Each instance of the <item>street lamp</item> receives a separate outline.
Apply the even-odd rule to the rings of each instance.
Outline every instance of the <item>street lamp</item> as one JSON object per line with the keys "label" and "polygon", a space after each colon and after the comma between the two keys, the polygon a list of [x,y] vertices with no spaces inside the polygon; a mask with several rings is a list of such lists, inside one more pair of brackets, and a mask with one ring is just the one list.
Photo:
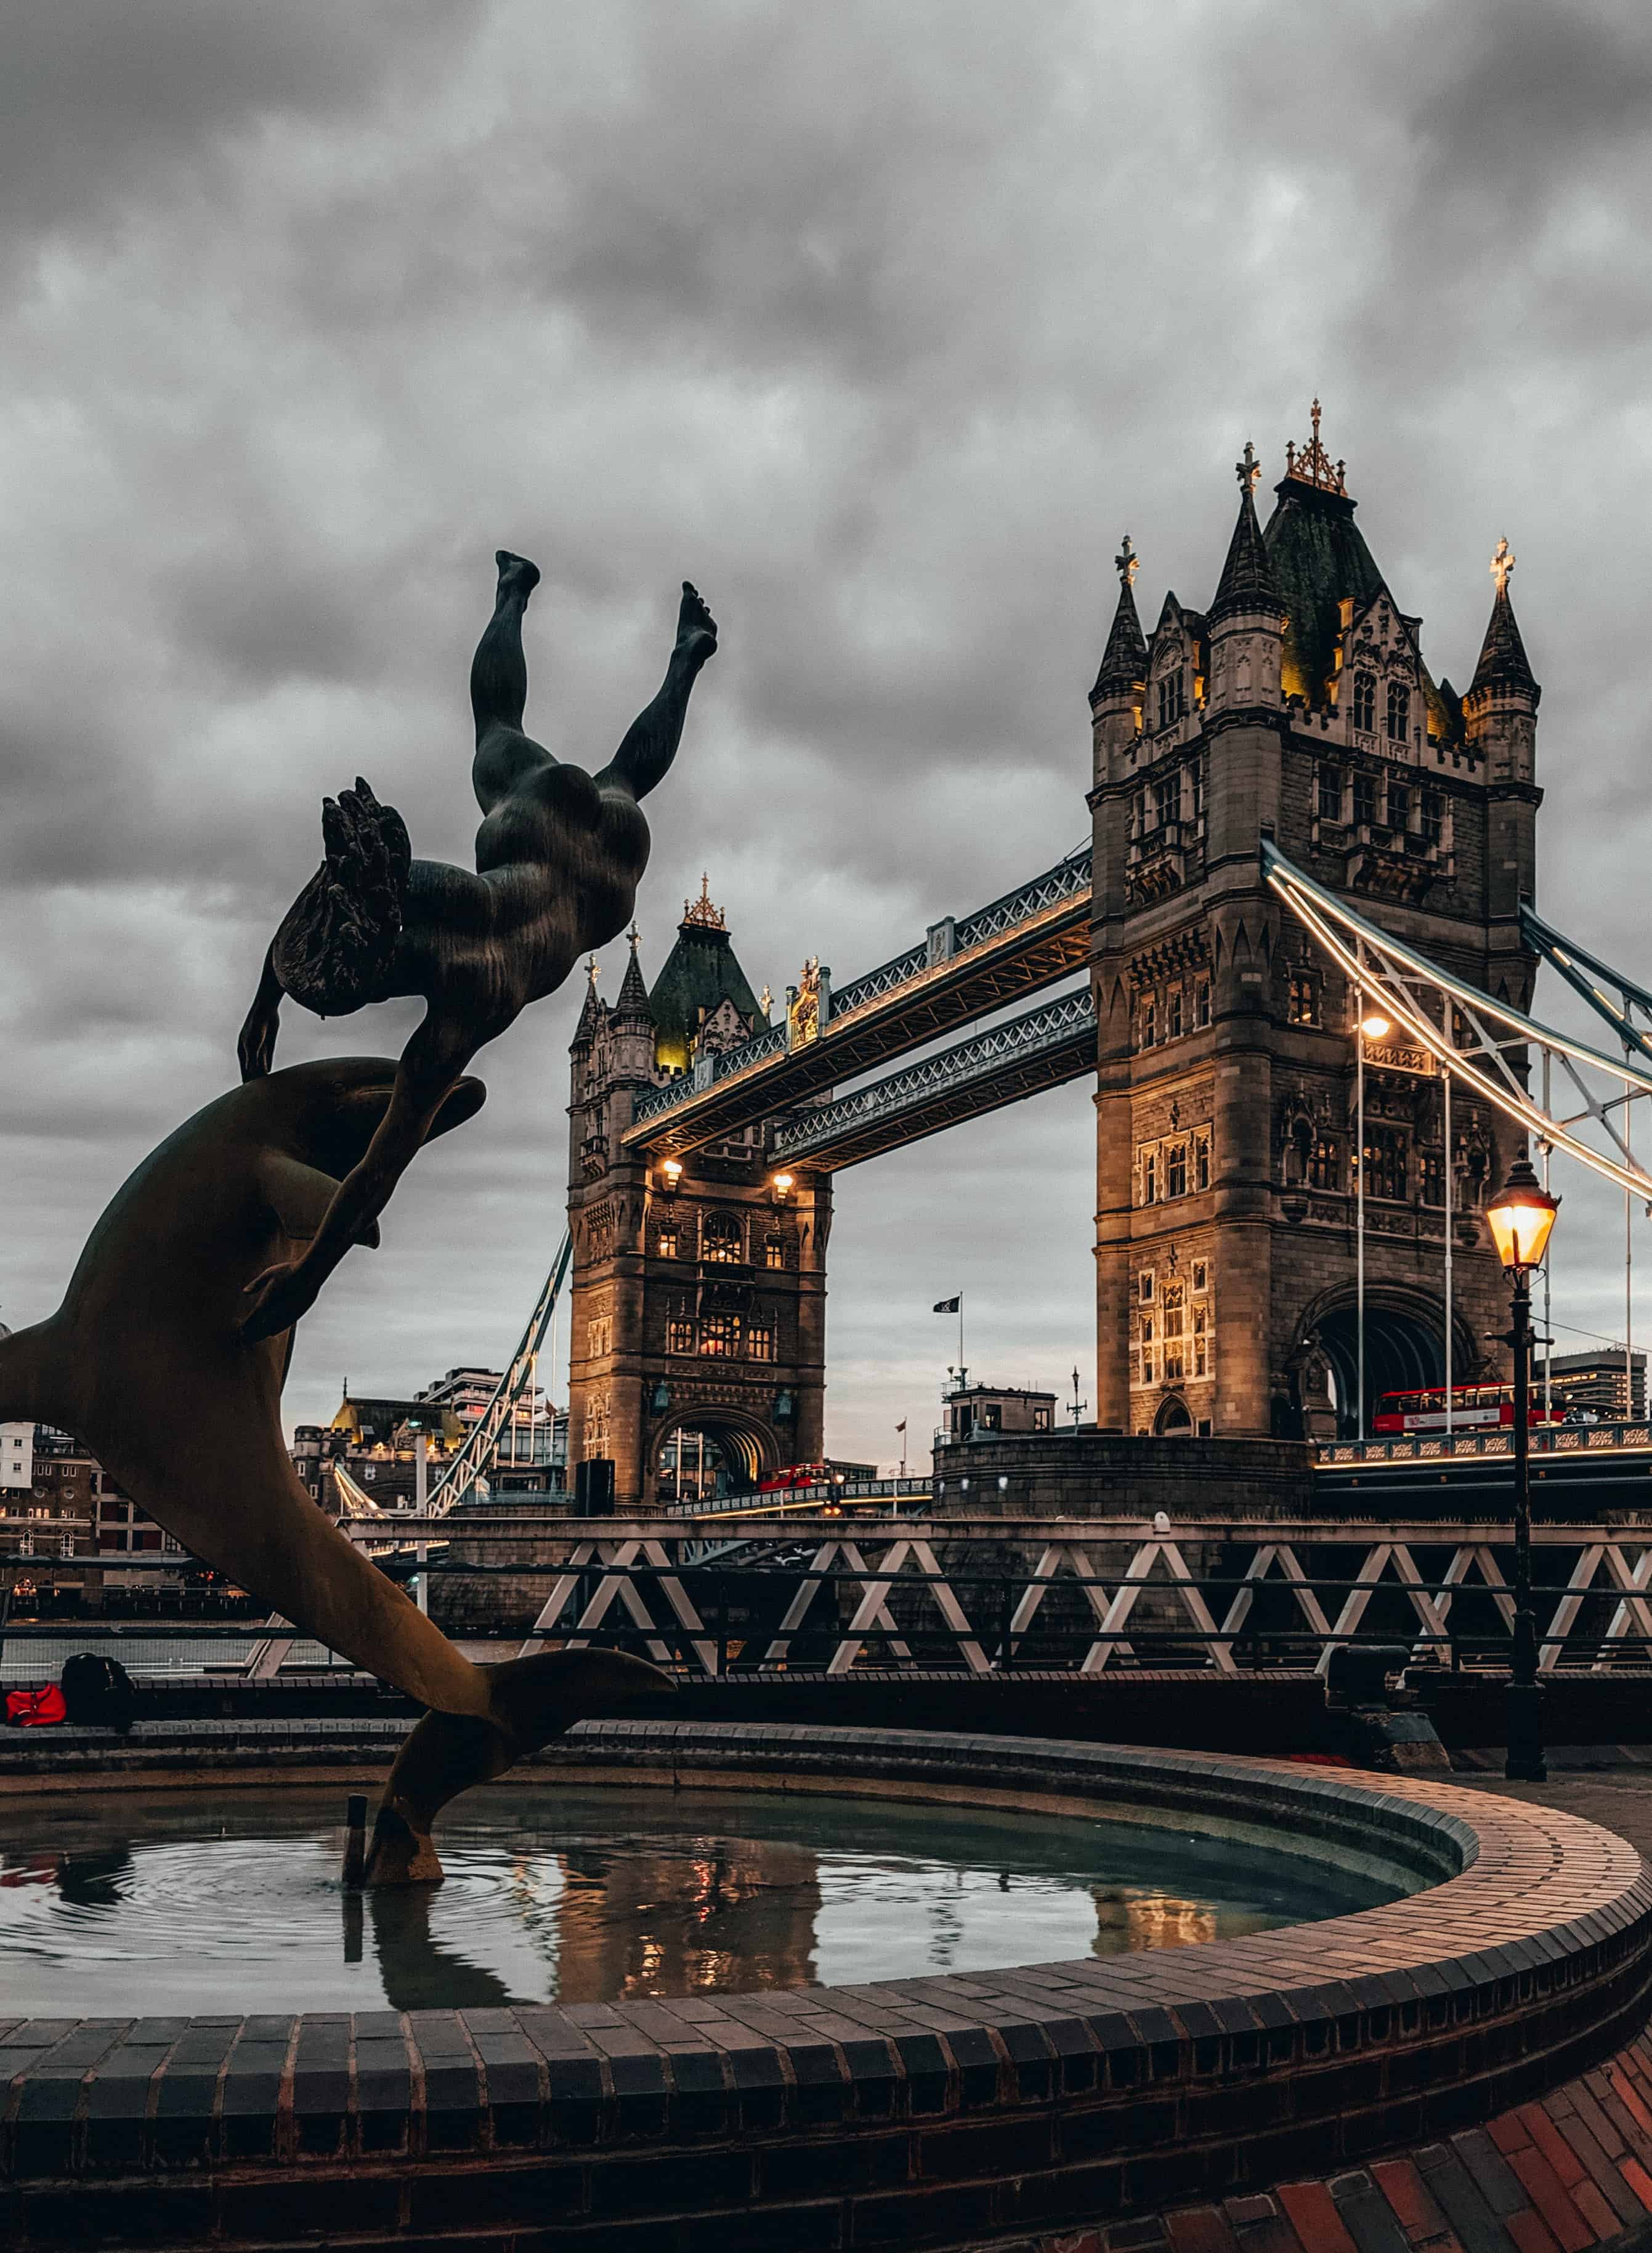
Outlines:
{"label": "street lamp", "polygon": [[1507,1777],[1542,1782],[1545,1777],[1536,1627],[1531,1604],[1529,1406],[1531,1344],[1530,1277],[1542,1264],[1559,1200],[1542,1187],[1523,1149],[1514,1161],[1503,1188],[1488,1203],[1486,1211],[1497,1253],[1512,1287],[1512,1324],[1502,1341],[1512,1348],[1514,1369],[1515,1570],[1515,1620],[1513,1662],[1508,1702]]}
{"label": "street lamp", "polygon": [[1356,1440],[1363,1442],[1366,1436],[1365,1364],[1365,1214],[1366,1146],[1364,1087],[1366,1043],[1383,1041],[1391,1029],[1391,1021],[1377,1008],[1363,1005],[1356,1022]]}

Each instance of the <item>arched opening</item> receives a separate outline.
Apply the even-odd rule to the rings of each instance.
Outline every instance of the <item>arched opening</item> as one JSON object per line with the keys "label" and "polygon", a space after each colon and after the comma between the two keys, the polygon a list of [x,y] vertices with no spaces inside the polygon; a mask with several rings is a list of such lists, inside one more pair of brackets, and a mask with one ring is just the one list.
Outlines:
{"label": "arched opening", "polygon": [[1195,1427],[1193,1419],[1185,1401],[1179,1396],[1171,1394],[1162,1401],[1154,1419],[1154,1431],[1156,1436],[1177,1436],[1192,1435]]}
{"label": "arched opening", "polygon": [[663,1434],[656,1452],[658,1503],[703,1507],[715,1501],[756,1489],[763,1469],[764,1451],[756,1433],[714,1415],[690,1416],[671,1426]]}
{"label": "arched opening", "polygon": [[[1443,1385],[1445,1375],[1443,1315],[1432,1320],[1419,1308],[1394,1306],[1368,1298],[1364,1319],[1365,1342],[1364,1410],[1365,1433],[1358,1431],[1359,1372],[1358,1317],[1355,1303],[1338,1304],[1321,1316],[1314,1329],[1329,1366],[1338,1439],[1351,1440],[1368,1435],[1376,1405],[1384,1392]],[[1458,1377],[1469,1374],[1460,1354]]]}

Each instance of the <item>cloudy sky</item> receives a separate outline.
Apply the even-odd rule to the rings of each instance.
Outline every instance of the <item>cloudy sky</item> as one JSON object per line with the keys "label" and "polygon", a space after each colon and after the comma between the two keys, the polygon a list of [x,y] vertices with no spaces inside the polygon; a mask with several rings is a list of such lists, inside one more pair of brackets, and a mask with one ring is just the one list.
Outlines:
{"label": "cloudy sky", "polygon": [[[91,1218],[136,1159],[233,1077],[234,1037],[271,926],[315,859],[318,799],[361,771],[406,813],[420,853],[464,861],[473,834],[466,672],[501,543],[537,558],[529,725],[557,753],[597,765],[657,681],[683,575],[703,587],[724,631],[675,771],[651,804],[657,845],[638,910],[651,975],[704,868],[755,987],[819,952],[841,980],[1061,855],[1085,834],[1087,706],[1125,527],[1142,554],[1141,605],[1209,600],[1232,517],[1235,453],[1251,436],[1272,482],[1316,391],[1372,546],[1437,672],[1471,672],[1500,533],[1519,554],[1515,598],[1544,695],[1542,904],[1607,956],[1648,973],[1645,655],[1652,432],[1647,401],[1652,24],[1634,0],[1399,0],[1329,10],[1271,0],[847,0],[811,10],[770,0],[59,0],[11,14],[0,129],[0,1316],[16,1325],[50,1311]],[[1091,1111],[1080,1086],[840,1177],[832,1264],[830,1444],[888,1459],[898,1419],[927,1433],[951,1337],[931,1301],[963,1287],[982,1373],[1053,1384],[1091,1360]],[[574,982],[484,1055],[485,1112],[423,1156],[389,1213],[382,1252],[354,1255],[303,1329],[288,1398],[296,1421],[331,1414],[341,1384],[398,1392],[511,1348],[560,1232]],[[1559,1267],[1568,1322],[1621,1335],[1621,1217],[1579,1189]],[[388,1008],[340,1029],[288,1014],[282,1056],[399,1047],[411,1020]]]}

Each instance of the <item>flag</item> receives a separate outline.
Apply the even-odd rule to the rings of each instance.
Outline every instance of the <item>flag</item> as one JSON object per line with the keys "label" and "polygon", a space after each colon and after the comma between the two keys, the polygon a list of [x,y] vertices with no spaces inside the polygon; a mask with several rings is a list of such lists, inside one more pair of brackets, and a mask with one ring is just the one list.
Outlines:
{"label": "flag", "polygon": [[937,1314],[953,1314],[960,1311],[961,1294],[935,1303],[932,1311]]}
{"label": "flag", "polygon": [[907,1422],[903,1419],[895,1427],[897,1433],[904,1434],[907,1430]]}

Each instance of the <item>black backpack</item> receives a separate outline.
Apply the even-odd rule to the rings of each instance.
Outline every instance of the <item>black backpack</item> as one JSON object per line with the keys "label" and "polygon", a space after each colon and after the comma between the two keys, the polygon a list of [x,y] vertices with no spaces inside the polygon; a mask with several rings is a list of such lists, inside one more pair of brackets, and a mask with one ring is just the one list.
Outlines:
{"label": "black backpack", "polygon": [[134,1718],[135,1693],[130,1676],[118,1662],[104,1655],[83,1652],[68,1657],[62,1669],[61,1686],[70,1723],[129,1731]]}

